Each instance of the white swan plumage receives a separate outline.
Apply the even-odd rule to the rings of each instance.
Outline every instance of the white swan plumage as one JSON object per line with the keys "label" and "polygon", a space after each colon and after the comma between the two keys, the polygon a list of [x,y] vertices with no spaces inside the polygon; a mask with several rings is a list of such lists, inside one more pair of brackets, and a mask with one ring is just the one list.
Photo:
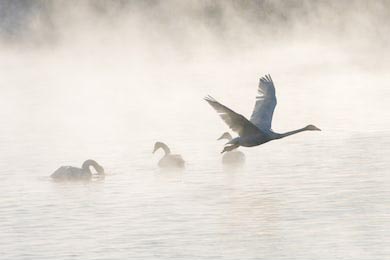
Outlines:
{"label": "white swan plumage", "polygon": [[[245,155],[243,152],[236,150],[232,150],[234,151],[230,151],[223,154],[222,159],[222,163],[225,165],[241,165],[245,163]],[[221,137],[216,140],[221,140],[225,139],[229,141],[230,141],[233,139],[230,133],[227,132],[223,133]]]}
{"label": "white swan plumage", "polygon": [[50,177],[56,180],[89,180],[91,179],[93,175],[90,168],[91,166],[96,170],[97,174],[97,175],[101,177],[105,175],[104,168],[95,161],[90,159],[88,159],[82,164],[81,168],[70,166],[62,166],[55,171]]}
{"label": "white swan plumage", "polygon": [[273,140],[280,139],[304,131],[320,131],[320,129],[313,125],[308,125],[305,127],[295,130],[280,134],[273,131],[271,128],[273,113],[277,103],[276,99],[274,83],[270,75],[260,78],[255,106],[250,121],[242,115],[235,112],[229,108],[223,105],[210,96],[207,96],[205,99],[217,112],[226,124],[240,136],[233,139],[227,143],[222,152],[231,151],[239,147],[239,146],[250,147],[257,146]]}
{"label": "white swan plumage", "polygon": [[162,148],[165,154],[159,161],[158,164],[159,167],[164,168],[184,168],[185,166],[185,162],[181,155],[177,154],[171,154],[171,152],[169,148],[165,143],[161,142],[156,142],[154,146],[153,154],[154,153],[159,149]]}

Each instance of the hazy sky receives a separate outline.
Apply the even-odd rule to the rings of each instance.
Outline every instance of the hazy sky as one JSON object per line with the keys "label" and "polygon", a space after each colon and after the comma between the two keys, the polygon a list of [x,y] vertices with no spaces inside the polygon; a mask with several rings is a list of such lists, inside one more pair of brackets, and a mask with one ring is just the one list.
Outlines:
{"label": "hazy sky", "polygon": [[98,128],[102,135],[116,131],[131,131],[148,128],[158,128],[161,135],[174,132],[173,127],[189,124],[215,124],[219,132],[227,129],[202,99],[207,93],[248,117],[252,110],[259,77],[267,73],[273,76],[277,89],[278,105],[275,112],[274,129],[280,131],[296,128],[312,123],[330,131],[386,131],[389,127],[389,77],[387,71],[389,63],[388,45],[390,4],[386,1],[128,1],[34,1],[10,0],[0,2],[0,74],[1,102],[3,107],[1,114],[12,131],[26,125],[50,132],[56,127],[64,131],[72,131],[79,125]]}

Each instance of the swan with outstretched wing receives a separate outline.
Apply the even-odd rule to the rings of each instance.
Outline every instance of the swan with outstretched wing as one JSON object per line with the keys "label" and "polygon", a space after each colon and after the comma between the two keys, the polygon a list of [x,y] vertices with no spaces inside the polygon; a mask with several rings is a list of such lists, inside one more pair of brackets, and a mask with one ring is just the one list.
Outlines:
{"label": "swan with outstretched wing", "polygon": [[277,103],[276,99],[274,83],[270,75],[266,75],[260,79],[256,101],[254,109],[250,119],[250,121],[242,115],[235,112],[229,108],[223,105],[210,96],[207,96],[205,99],[217,112],[223,120],[233,131],[237,132],[239,136],[229,141],[225,146],[222,152],[230,151],[235,149],[240,146],[249,147],[257,146],[272,140],[279,139],[304,131],[321,130],[312,124],[305,127],[295,130],[280,134],[273,132],[271,128],[273,113]]}

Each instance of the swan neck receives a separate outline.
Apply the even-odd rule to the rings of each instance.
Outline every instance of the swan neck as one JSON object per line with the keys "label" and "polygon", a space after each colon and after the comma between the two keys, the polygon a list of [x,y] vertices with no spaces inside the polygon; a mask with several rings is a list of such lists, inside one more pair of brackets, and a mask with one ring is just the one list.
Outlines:
{"label": "swan neck", "polygon": [[288,136],[292,135],[305,131],[307,131],[306,127],[305,127],[295,130],[280,134],[279,135],[277,139],[283,138]]}
{"label": "swan neck", "polygon": [[92,160],[87,160],[83,163],[82,168],[83,170],[89,172],[87,173],[91,173],[90,167],[92,166],[96,171],[99,174],[103,174],[102,169],[103,169],[96,161]]}
{"label": "swan neck", "polygon": [[165,155],[169,155],[171,152],[169,148],[166,144],[162,143],[160,147],[164,150],[165,154]]}

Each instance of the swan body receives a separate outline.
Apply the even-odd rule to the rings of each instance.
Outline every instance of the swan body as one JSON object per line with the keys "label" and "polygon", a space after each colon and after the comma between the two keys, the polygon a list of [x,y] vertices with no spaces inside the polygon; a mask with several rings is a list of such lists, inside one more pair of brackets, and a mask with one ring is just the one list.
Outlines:
{"label": "swan body", "polygon": [[50,177],[56,180],[89,180],[91,179],[93,175],[90,169],[91,165],[94,168],[99,176],[104,176],[104,168],[97,163],[96,161],[90,159],[88,160],[87,160],[83,163],[81,168],[70,166],[62,166],[55,171]]}
{"label": "swan body", "polygon": [[[243,152],[236,150],[232,150],[234,151],[230,151],[223,154],[222,159],[222,163],[225,165],[240,165],[244,164],[245,160],[245,155]],[[231,135],[227,132],[225,132],[221,137],[216,140],[221,140],[226,139],[229,141],[231,141],[233,139]]]}
{"label": "swan body", "polygon": [[154,146],[153,154],[154,153],[159,149],[163,149],[164,153],[165,153],[163,157],[159,160],[158,165],[161,168],[184,168],[185,166],[185,162],[181,155],[175,154],[171,154],[171,152],[168,146],[164,143],[160,142],[156,142]]}
{"label": "swan body", "polygon": [[308,125],[305,127],[285,133],[276,133],[271,128],[273,113],[277,103],[276,99],[274,83],[270,75],[266,75],[260,79],[255,106],[250,119],[250,121],[242,115],[235,112],[229,108],[223,105],[210,96],[206,97],[205,99],[217,112],[223,120],[233,131],[237,132],[239,136],[229,141],[225,146],[222,153],[236,149],[240,146],[249,147],[257,146],[273,140],[280,139],[304,131],[322,131],[314,125]]}

